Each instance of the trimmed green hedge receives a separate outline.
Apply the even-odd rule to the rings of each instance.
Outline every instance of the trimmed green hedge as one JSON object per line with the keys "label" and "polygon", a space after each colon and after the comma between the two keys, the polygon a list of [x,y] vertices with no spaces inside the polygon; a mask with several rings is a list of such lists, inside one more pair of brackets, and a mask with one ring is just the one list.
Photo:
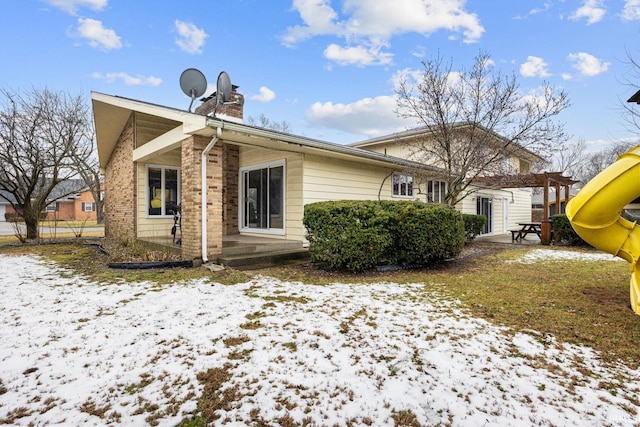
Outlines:
{"label": "trimmed green hedge", "polygon": [[554,244],[566,244],[580,246],[589,246],[573,229],[568,218],[565,214],[560,214],[551,216],[553,234]]}
{"label": "trimmed green hedge", "polygon": [[455,257],[460,253],[464,244],[464,225],[461,214],[451,207],[444,205],[434,205],[408,201],[329,201],[310,204],[305,206],[303,222],[307,231],[311,261],[322,268],[333,270],[350,270],[356,272],[367,270],[383,263],[392,263],[404,265],[417,264],[426,264],[439,260]]}
{"label": "trimmed green hedge", "polygon": [[461,214],[464,222],[465,234],[465,241],[471,241],[475,239],[481,233],[484,226],[487,220],[486,216],[482,215],[468,214]]}

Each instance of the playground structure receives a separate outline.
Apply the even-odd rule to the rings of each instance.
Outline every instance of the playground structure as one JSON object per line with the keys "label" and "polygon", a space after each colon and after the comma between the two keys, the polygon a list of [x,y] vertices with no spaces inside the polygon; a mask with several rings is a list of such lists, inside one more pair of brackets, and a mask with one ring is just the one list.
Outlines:
{"label": "playground structure", "polygon": [[640,145],[623,154],[611,165],[586,184],[569,202],[566,207],[566,214],[577,234],[588,243],[597,248],[624,259],[630,263],[631,267],[630,292],[630,300],[631,306],[635,313],[640,315],[640,266],[638,262],[640,255],[640,229],[635,221],[629,221],[622,216],[624,207],[640,196]]}

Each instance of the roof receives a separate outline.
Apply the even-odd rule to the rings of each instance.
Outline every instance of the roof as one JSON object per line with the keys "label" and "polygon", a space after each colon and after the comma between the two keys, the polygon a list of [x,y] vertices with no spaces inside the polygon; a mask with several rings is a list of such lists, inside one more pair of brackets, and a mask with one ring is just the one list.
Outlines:
{"label": "roof", "polygon": [[639,90],[627,100],[627,102],[640,104],[640,90]]}
{"label": "roof", "polygon": [[[48,200],[51,201],[57,201],[64,198],[88,190],[88,188],[84,180],[80,179],[67,179],[57,184],[49,195]],[[16,199],[13,194],[3,190],[0,190],[0,204],[17,203]]]}
{"label": "roof", "polygon": [[[337,158],[347,158],[361,162],[390,166],[397,165],[430,171],[441,174],[443,169],[347,145],[343,145],[257,127],[231,121],[218,117],[214,118],[164,106],[121,97],[92,92],[92,98],[100,167],[104,168],[131,114],[135,112],[142,121],[142,128],[136,135],[139,142],[142,137],[144,143],[165,136],[167,140],[173,133],[173,141],[165,141],[166,150],[177,148],[181,140],[190,135],[215,136],[221,129],[221,139],[227,143],[326,156]],[[145,153],[141,153],[139,159],[144,160]]]}
{"label": "roof", "polygon": [[[352,147],[364,147],[378,145],[388,143],[393,141],[397,142],[398,141],[405,140],[422,136],[427,133],[435,130],[435,126],[424,126],[420,127],[414,128],[408,130],[378,137],[365,140],[350,144]],[[524,159],[533,162],[537,162],[544,161],[544,158],[533,152],[517,144],[513,143],[512,146]],[[498,139],[503,140],[507,140],[504,137],[480,125],[475,125],[475,127],[482,129],[493,135]],[[457,129],[463,129],[471,126],[471,123],[462,122],[453,124],[453,127]]]}

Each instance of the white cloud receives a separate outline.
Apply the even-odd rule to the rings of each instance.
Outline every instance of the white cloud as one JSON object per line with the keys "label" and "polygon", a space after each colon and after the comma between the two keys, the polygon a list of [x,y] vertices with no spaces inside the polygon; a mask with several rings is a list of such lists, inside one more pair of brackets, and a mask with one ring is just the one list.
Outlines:
{"label": "white cloud", "polygon": [[397,105],[395,96],[380,96],[375,98],[365,98],[349,104],[326,102],[316,102],[309,109],[306,114],[307,119],[312,126],[335,129],[354,134],[362,134],[372,137],[386,134],[405,129],[413,124],[413,122],[399,118],[394,111]]}
{"label": "white cloud", "polygon": [[109,1],[107,0],[42,0],[42,1],[55,7],[71,15],[75,15],[80,7],[87,7],[93,10],[99,11],[104,9]]}
{"label": "white cloud", "polygon": [[92,77],[96,79],[104,80],[109,83],[112,83],[120,79],[125,85],[130,86],[157,86],[162,83],[162,79],[152,76],[145,77],[143,76],[132,76],[124,72],[111,72],[104,74],[98,72],[93,72]]}
{"label": "white cloud", "polygon": [[251,98],[249,99],[255,100],[259,102],[266,103],[271,101],[275,99],[276,95],[274,91],[264,86],[262,86],[259,90],[259,94],[251,96]]}
{"label": "white cloud", "polygon": [[[325,56],[334,57],[346,64],[371,65],[388,64],[392,54],[380,52],[382,47],[387,47],[391,38],[397,35],[414,32],[427,36],[436,31],[445,30],[461,35],[466,43],[476,42],[485,31],[480,23],[477,15],[464,10],[464,0],[397,0],[393,2],[374,0],[346,0],[341,10],[344,16],[340,16],[332,7],[330,0],[294,0],[293,7],[299,14],[304,24],[289,27],[282,39],[284,45],[291,47],[304,40],[321,35],[332,35],[346,40],[349,47],[340,47],[334,43],[325,49]],[[355,56],[359,58],[355,60],[349,59]]]}
{"label": "white cloud", "polygon": [[204,30],[195,26],[193,23],[176,20],[174,25],[179,36],[175,41],[178,47],[185,52],[192,54],[197,54],[202,53],[202,49],[208,36]]}
{"label": "white cloud", "polygon": [[289,27],[286,34],[282,38],[283,44],[290,47],[303,40],[319,35],[337,33],[341,31],[338,25],[334,22],[338,16],[332,8],[330,4],[330,0],[293,0],[292,9],[297,10],[306,26],[299,26]]}
{"label": "white cloud", "polygon": [[584,18],[587,19],[587,24],[592,24],[601,21],[604,16],[606,12],[606,9],[602,7],[603,0],[585,0],[583,5],[574,12],[570,17],[571,20],[579,20]]}
{"label": "white cloud", "polygon": [[546,1],[543,5],[542,7],[538,7],[530,10],[529,13],[530,15],[534,15],[546,12],[546,11],[550,10],[553,5],[554,4],[550,1]]}
{"label": "white cloud", "polygon": [[119,37],[114,30],[105,28],[101,21],[88,18],[79,18],[78,21],[77,36],[87,39],[89,45],[95,48],[100,48],[106,50],[118,49],[122,47],[122,45]]}
{"label": "white cloud", "polygon": [[621,16],[623,20],[629,21],[634,20],[640,20],[640,0],[626,0]]}
{"label": "white cloud", "polygon": [[572,53],[568,55],[568,59],[573,63],[572,67],[578,71],[582,75],[591,77],[606,72],[610,65],[610,63],[604,62],[592,55],[584,52],[579,52],[577,53]]}
{"label": "white cloud", "polygon": [[367,48],[363,46],[346,47],[344,48],[335,44],[331,44],[324,50],[324,56],[328,59],[337,63],[340,65],[355,65],[359,66],[376,65],[386,65],[392,63],[393,54],[390,53],[380,52],[379,48]]}
{"label": "white cloud", "polygon": [[527,61],[520,66],[520,72],[523,77],[542,77],[540,78],[548,77],[551,75],[548,71],[548,65],[542,58],[534,56],[528,56]]}

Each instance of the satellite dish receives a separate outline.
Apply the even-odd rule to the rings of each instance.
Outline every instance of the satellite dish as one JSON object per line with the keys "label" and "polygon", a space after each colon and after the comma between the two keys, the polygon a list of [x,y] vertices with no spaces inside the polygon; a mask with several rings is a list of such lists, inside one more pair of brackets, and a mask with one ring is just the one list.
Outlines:
{"label": "satellite dish", "polygon": [[216,91],[217,97],[217,101],[218,105],[222,104],[229,101],[231,97],[232,87],[231,81],[229,75],[225,71],[221,71],[219,75],[217,81],[217,87]]}
{"label": "satellite dish", "polygon": [[191,112],[191,107],[195,98],[202,96],[206,90],[207,86],[207,82],[203,73],[194,68],[188,68],[181,73],[180,80],[180,87],[185,94],[191,98],[191,102],[188,111]]}

